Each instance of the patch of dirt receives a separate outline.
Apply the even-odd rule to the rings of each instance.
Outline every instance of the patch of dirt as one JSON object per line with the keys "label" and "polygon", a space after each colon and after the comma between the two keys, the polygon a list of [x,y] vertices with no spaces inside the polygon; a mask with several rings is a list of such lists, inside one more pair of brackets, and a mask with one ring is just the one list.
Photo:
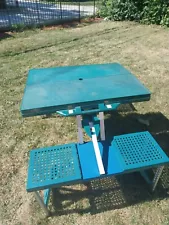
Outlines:
{"label": "patch of dirt", "polygon": [[12,37],[11,33],[12,34],[13,33],[9,32],[0,32],[0,40]]}
{"label": "patch of dirt", "polygon": [[72,28],[76,28],[76,27],[88,25],[92,23],[96,23],[101,21],[104,19],[100,18],[88,18],[86,19],[82,19],[81,22],[76,21],[72,22],[69,22],[57,25],[54,25],[43,27],[42,30],[52,30],[59,29]]}

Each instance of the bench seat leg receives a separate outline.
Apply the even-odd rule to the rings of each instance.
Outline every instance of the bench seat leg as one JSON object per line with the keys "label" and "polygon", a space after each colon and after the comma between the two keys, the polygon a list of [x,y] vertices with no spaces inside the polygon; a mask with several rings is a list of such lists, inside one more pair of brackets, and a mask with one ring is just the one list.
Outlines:
{"label": "bench seat leg", "polygon": [[164,168],[164,166],[159,166],[161,167],[158,167],[152,182],[152,191],[154,191],[158,182]]}
{"label": "bench seat leg", "polygon": [[47,203],[46,205],[43,200],[38,191],[36,191],[35,190],[34,195],[37,201],[41,207],[44,211],[47,217],[48,216],[50,215],[50,212],[47,207]]}
{"label": "bench seat leg", "polygon": [[147,173],[144,169],[144,171],[140,171],[141,174],[145,180],[150,186],[151,184],[151,188],[152,192],[154,191],[156,187],[160,177],[164,168],[164,166],[159,166],[157,169],[155,174],[153,180],[149,180],[151,179],[149,178]]}

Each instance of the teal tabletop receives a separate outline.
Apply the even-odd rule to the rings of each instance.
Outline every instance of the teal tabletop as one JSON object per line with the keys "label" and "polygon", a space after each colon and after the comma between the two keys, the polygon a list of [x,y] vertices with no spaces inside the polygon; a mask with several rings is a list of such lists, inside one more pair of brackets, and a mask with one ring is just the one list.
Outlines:
{"label": "teal tabletop", "polygon": [[59,110],[65,110],[77,107],[84,107],[88,106],[97,107],[98,104],[103,103],[109,104],[116,103],[126,103],[146,101],[150,99],[150,91],[131,73],[121,65],[117,63],[113,63],[111,64],[100,64],[90,65],[72,66],[49,68],[31,69],[29,72],[23,97],[21,107],[21,112],[23,116],[33,116],[54,113]]}

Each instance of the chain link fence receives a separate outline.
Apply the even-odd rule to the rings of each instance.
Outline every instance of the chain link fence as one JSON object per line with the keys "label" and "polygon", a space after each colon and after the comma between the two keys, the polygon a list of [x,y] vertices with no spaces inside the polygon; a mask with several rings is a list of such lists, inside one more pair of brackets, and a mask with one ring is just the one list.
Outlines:
{"label": "chain link fence", "polygon": [[79,20],[85,17],[95,15],[96,9],[95,4],[95,0],[88,1],[70,0],[61,1],[53,0],[0,0],[0,29],[8,29],[15,28],[23,26],[44,25],[48,24],[61,23],[67,21]]}

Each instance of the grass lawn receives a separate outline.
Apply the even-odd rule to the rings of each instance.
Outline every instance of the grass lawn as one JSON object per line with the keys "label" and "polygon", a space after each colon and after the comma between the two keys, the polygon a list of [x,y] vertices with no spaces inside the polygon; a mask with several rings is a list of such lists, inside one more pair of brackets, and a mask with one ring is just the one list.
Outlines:
{"label": "grass lawn", "polygon": [[[148,26],[126,22],[101,22],[85,26],[79,25],[74,28],[62,29],[29,30],[21,33],[12,33],[10,37],[0,40],[0,141],[1,145],[0,154],[0,176],[1,180],[0,193],[0,225],[59,225],[63,224],[68,225],[88,225],[128,225],[132,224],[143,225],[160,225],[169,224],[169,170],[166,168],[154,194],[149,192],[146,184],[139,174],[131,174],[120,177],[100,180],[83,185],[69,186],[54,192],[56,202],[50,201],[50,208],[53,213],[53,217],[45,218],[44,214],[35,200],[32,194],[26,194],[25,187],[29,149],[77,141],[75,118],[63,118],[55,115],[45,119],[41,117],[28,118],[22,119],[19,109],[26,81],[28,70],[32,68],[101,63],[118,62],[122,64],[139,78],[152,92],[152,99],[148,102],[134,104],[136,111],[122,112],[107,114],[105,123],[108,137],[114,135],[131,132],[149,130],[165,151],[169,154],[169,37],[169,30],[158,26]],[[149,126],[139,123],[138,118],[149,120]]]}

